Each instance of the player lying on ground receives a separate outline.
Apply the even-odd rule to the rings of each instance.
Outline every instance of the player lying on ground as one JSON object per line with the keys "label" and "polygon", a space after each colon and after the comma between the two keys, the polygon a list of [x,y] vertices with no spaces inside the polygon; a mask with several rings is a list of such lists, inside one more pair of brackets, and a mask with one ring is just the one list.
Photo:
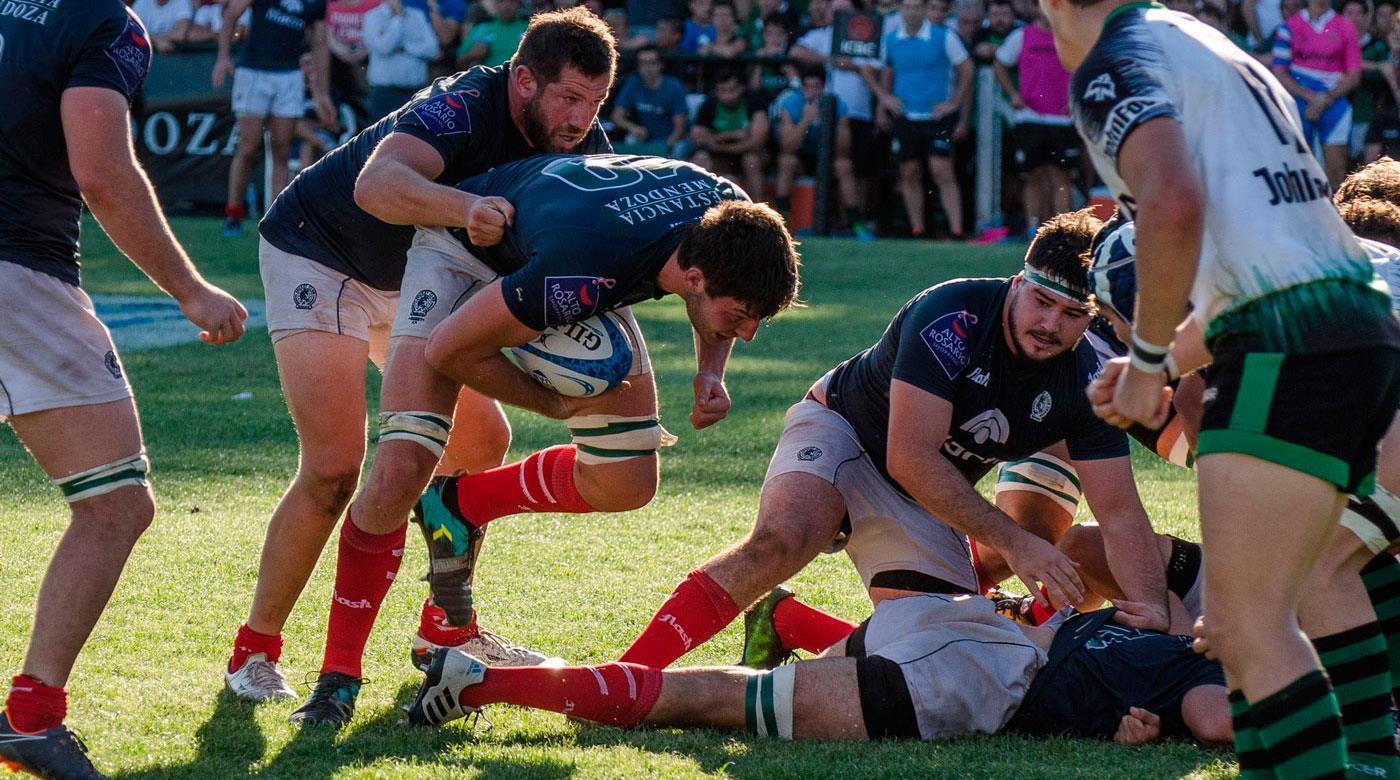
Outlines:
{"label": "player lying on ground", "polygon": [[[391,328],[423,306],[416,286],[400,297],[407,255],[417,224],[499,226],[504,218],[493,199],[454,187],[465,178],[535,153],[611,150],[595,113],[611,87],[617,54],[609,28],[585,9],[534,15],[511,62],[496,68],[476,68],[435,81],[398,110],[369,127],[301,173],[275,198],[260,226],[259,261],[267,302],[268,325],[284,396],[298,436],[298,471],[272,514],[260,558],[257,584],[245,623],[238,628],[225,674],[228,687],[241,698],[261,700],[296,696],[276,666],[282,650],[282,629],[300,596],[335,525],[343,517],[359,483],[366,449],[366,364],[384,369],[375,467],[401,447],[441,462],[444,473],[484,471],[502,465],[511,433],[500,405],[467,388],[459,394],[455,413],[474,421],[448,440],[445,431],[420,432],[429,423],[398,412],[416,409],[412,386],[401,392],[397,369],[403,341],[391,339]],[[471,651],[494,662],[541,662],[543,657],[469,626]],[[341,526],[341,554],[352,557],[366,542],[355,521]],[[381,507],[361,501],[350,514],[368,521]],[[381,509],[405,517],[413,501]],[[425,605],[425,624],[441,612]],[[384,477],[371,471],[370,485]]]}
{"label": "player lying on ground", "polygon": [[[656,490],[662,432],[646,346],[629,305],[673,293],[683,299],[695,336],[698,366],[691,422],[698,430],[723,418],[731,405],[722,378],[735,338],[753,339],[760,323],[794,303],[799,285],[796,248],[779,214],[753,202],[735,184],[691,164],[652,157],[540,155],[462,181],[460,188],[490,199],[505,220],[495,230],[420,228],[409,252],[404,288],[420,290],[395,325],[390,372],[396,377],[397,405],[384,404],[388,414],[411,419],[412,434],[381,446],[363,493],[351,510],[352,536],[341,548],[325,658],[316,689],[294,719],[341,724],[349,720],[361,681],[361,659],[371,626],[399,565],[407,515],[411,511],[430,547],[430,583],[435,601],[450,625],[421,628],[414,655],[424,664],[432,647],[462,645],[473,620],[471,582],[483,530],[492,519],[521,512],[627,511],[646,505]],[[438,458],[432,444],[447,439],[457,389],[464,384],[487,397],[566,421],[574,441],[537,452],[519,462],[473,475],[439,479],[424,493]],[[594,398],[568,398],[536,381],[505,359],[500,350],[533,341],[546,328],[569,325],[614,310],[626,326],[634,357],[627,384]]]}
{"label": "player lying on ground", "polygon": [[[1055,606],[1078,603],[1084,593],[1072,563],[1048,542],[1028,532],[980,496],[972,486],[995,462],[1021,458],[1062,440],[1081,476],[1089,503],[1105,522],[1114,572],[1125,579],[1143,625],[1164,630],[1169,624],[1163,566],[1133,480],[1126,437],[1093,417],[1083,392],[1099,360],[1081,337],[1093,313],[1084,258],[1099,221],[1084,211],[1047,221],[1028,250],[1024,271],[1011,279],[958,279],[925,290],[903,307],[878,343],[820,378],[803,401],[792,407],[765,478],[756,525],[743,541],[704,564],[681,583],[620,660],[661,668],[721,630],[745,607],[795,573],[839,538],[875,602],[916,593],[975,593],[978,587],[966,539],[970,535],[998,549],[1018,576],[1033,589],[1043,581]],[[1177,630],[1188,631],[1184,614]]]}
{"label": "player lying on ground", "polygon": [[[121,252],[171,297],[207,344],[231,343],[243,335],[246,311],[234,297],[204,280],[172,233],[132,145],[130,103],[147,76],[152,57],[147,31],[134,13],[115,0],[44,5],[38,15],[0,13],[0,283],[0,422],[7,422],[66,502],[71,518],[49,562],[35,605],[33,628],[20,672],[14,677],[0,720],[0,767],[53,778],[101,778],[65,722],[68,684],[73,665],[106,607],[133,548],[156,514],[147,474],[149,466],[136,405],[113,341],[80,284],[79,231],[84,204]],[[37,526],[25,525],[12,547],[31,559],[40,556]],[[15,600],[6,599],[4,610],[17,611]],[[9,582],[11,594],[27,587]]]}
{"label": "player lying on ground", "polygon": [[509,703],[568,714],[572,717],[623,727],[682,727],[715,728],[790,739],[875,739],[895,737],[937,740],[1006,730],[1035,735],[1064,734],[1138,743],[1166,736],[1187,736],[1211,745],[1231,740],[1227,692],[1219,665],[1191,651],[1190,639],[1111,623],[1114,609],[1059,619],[1043,627],[1022,626],[996,614],[990,601],[979,596],[923,594],[882,601],[861,629],[822,658],[802,661],[762,672],[740,667],[662,670],[625,662],[562,668],[491,668],[453,649],[439,651],[409,711],[409,723],[438,725],[469,714],[488,704]]}

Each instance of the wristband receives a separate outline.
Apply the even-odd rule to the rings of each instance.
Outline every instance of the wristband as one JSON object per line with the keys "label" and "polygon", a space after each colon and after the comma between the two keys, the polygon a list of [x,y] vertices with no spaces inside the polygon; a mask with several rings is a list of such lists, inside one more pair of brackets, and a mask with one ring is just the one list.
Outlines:
{"label": "wristband", "polygon": [[1147,373],[1159,373],[1165,371],[1166,360],[1169,354],[1169,346],[1159,346],[1142,340],[1138,334],[1134,332],[1131,339],[1130,352],[1130,365],[1137,370]]}

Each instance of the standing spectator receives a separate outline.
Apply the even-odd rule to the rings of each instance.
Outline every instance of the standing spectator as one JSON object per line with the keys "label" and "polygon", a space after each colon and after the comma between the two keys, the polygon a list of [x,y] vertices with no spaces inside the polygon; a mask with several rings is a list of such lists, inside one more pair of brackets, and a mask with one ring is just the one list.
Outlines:
{"label": "standing spectator", "polygon": [[690,135],[695,148],[690,161],[717,173],[742,174],[745,188],[754,201],[762,200],[764,181],[764,151],[771,126],[766,109],[761,100],[747,92],[738,70],[726,69],[717,76],[715,89],[700,108]]}
{"label": "standing spectator", "polygon": [[800,19],[792,3],[787,0],[756,0],[750,10],[748,18],[745,22],[742,34],[748,39],[750,51],[758,51],[769,44],[763,33],[770,19],[777,16],[781,21],[789,40],[785,42],[784,49],[792,43],[791,36],[799,30]]}
{"label": "standing spectator", "polygon": [[677,78],[665,74],[659,53],[653,45],[639,50],[637,57],[637,72],[627,78],[618,97],[611,116],[612,122],[627,132],[626,144],[616,147],[619,152],[671,157],[674,146],[686,136],[688,129],[688,112],[685,88]]}
{"label": "standing spectator", "polygon": [[998,48],[1019,24],[1013,9],[1012,0],[989,0],[987,7],[987,16],[985,25],[977,31],[968,43],[975,59],[982,64],[992,64]]}
{"label": "standing spectator", "polygon": [[950,7],[950,0],[925,0],[927,8],[926,13],[926,17],[927,21],[936,26],[946,26],[946,22],[949,15]]}
{"label": "standing spectator", "polygon": [[[825,91],[826,70],[817,65],[805,65],[801,72],[801,91],[787,91],[776,105],[777,125],[775,129],[779,150],[774,205],[786,215],[791,211],[791,194],[795,178],[804,169],[810,174],[818,174],[817,161],[820,141],[823,132],[819,102]],[[851,156],[851,135],[847,107],[839,97],[834,97],[836,120],[832,161],[832,173],[837,183],[842,206],[845,227],[862,240],[872,240],[876,237],[872,227],[861,220],[860,203]]]}
{"label": "standing spectator", "polygon": [[193,9],[189,0],[136,0],[131,8],[145,25],[153,47],[157,52],[168,53],[185,42],[193,16]]}
{"label": "standing spectator", "polygon": [[[185,38],[186,43],[206,43],[215,42],[221,29],[225,4],[222,0],[204,0],[195,11]],[[234,41],[241,41],[245,36],[248,23],[252,12],[246,11],[239,19],[234,35]]]}
{"label": "standing spectator", "polygon": [[[790,48],[789,56],[796,61],[823,65],[827,68],[826,92],[839,98],[847,105],[852,137],[852,152],[854,168],[858,172],[862,203],[867,210],[873,208],[878,199],[874,196],[873,177],[884,164],[889,146],[887,134],[877,133],[872,108],[872,90],[861,72],[863,68],[878,68],[882,65],[876,60],[855,60],[845,57],[832,57],[834,11],[839,10],[831,0],[810,0],[809,7],[811,28]],[[840,10],[850,10],[850,3],[842,2]]]}
{"label": "standing spectator", "polygon": [[[770,101],[792,85],[794,69],[790,64],[780,64],[758,63],[751,68],[749,86],[750,90],[759,94]],[[786,58],[789,50],[790,31],[786,17],[774,13],[763,25],[763,42],[754,52],[755,57],[766,58]]]}
{"label": "standing spectator", "polygon": [[330,80],[333,96],[359,110],[368,113],[366,101],[369,89],[365,71],[369,54],[364,41],[364,27],[366,14],[378,5],[381,0],[329,0],[327,7],[327,17],[328,47],[331,55],[330,66]]}
{"label": "standing spectator", "polygon": [[[328,85],[329,57],[324,19],[326,8],[325,0],[301,0],[284,3],[279,0],[231,0],[225,10],[218,41],[218,54],[211,78],[214,88],[221,88],[228,75],[233,75],[232,109],[237,117],[237,145],[230,167],[225,222],[221,233],[227,238],[242,235],[241,221],[246,214],[244,199],[254,161],[266,127],[269,137],[268,152],[271,162],[271,191],[265,194],[268,202],[286,186],[289,178],[288,162],[296,121],[304,115],[307,89],[299,58],[309,45],[313,60],[312,95],[319,120],[328,126],[337,123]],[[253,15],[237,68],[232,64],[230,49],[238,18],[251,7]]]}
{"label": "standing spectator", "polygon": [[406,7],[418,7],[426,13],[438,40],[440,55],[429,65],[429,80],[457,72],[455,56],[466,27],[465,21],[468,13],[467,0],[405,0]]}
{"label": "standing spectator", "polygon": [[1400,55],[1400,23],[1400,13],[1393,13],[1388,31],[1388,42],[1390,50],[1390,60],[1382,64],[1380,72],[1387,86],[1386,99],[1383,103],[1378,102],[1376,114],[1365,138],[1364,162],[1369,163],[1378,159],[1383,155],[1400,159],[1400,90],[1400,81],[1397,77],[1397,71],[1400,67],[1396,57]]}
{"label": "standing spectator", "polygon": [[748,47],[747,39],[740,35],[736,11],[732,3],[725,0],[721,0],[712,8],[711,17],[714,36],[710,43],[701,47],[699,53],[703,55],[732,59],[743,55]]}
{"label": "standing spectator", "polygon": [[[1380,71],[1381,65],[1390,60],[1390,50],[1385,34],[1373,35],[1372,9],[1368,0],[1345,0],[1341,7],[1342,16],[1355,26],[1358,33],[1362,59],[1360,83],[1350,96],[1353,107],[1353,123],[1349,151],[1351,158],[1359,158],[1362,152],[1367,131],[1376,111],[1378,102],[1384,102],[1389,96],[1389,88]],[[1380,12],[1381,6],[1377,4],[1376,13]]]}
{"label": "standing spectator", "polygon": [[[1028,237],[1033,237],[1041,222],[1071,209],[1071,174],[1081,157],[1080,140],[1070,117],[1068,101],[1071,74],[1061,65],[1047,20],[1042,13],[1034,23],[1014,30],[997,51],[994,72],[1013,109],[1015,153],[1019,170],[1024,178],[1023,199],[1026,211],[1026,229]],[[1019,78],[1014,82],[1010,73],[1014,67]]]}
{"label": "standing spectator", "polygon": [[377,121],[409,101],[412,95],[428,83],[428,65],[438,55],[438,39],[426,14],[419,8],[407,7],[404,0],[385,0],[366,14],[364,29],[365,44],[369,54],[367,73],[370,121]]}
{"label": "standing spectator", "polygon": [[983,28],[984,12],[980,0],[963,0],[958,6],[956,16],[956,33],[970,52],[972,42]]}
{"label": "standing spectator", "polygon": [[689,54],[697,54],[716,39],[716,31],[712,20],[713,0],[689,0],[688,7],[691,15],[685,21],[682,37],[678,46],[678,51]]}
{"label": "standing spectator", "polygon": [[1288,92],[1294,96],[1303,121],[1304,136],[1309,144],[1322,147],[1322,161],[1330,183],[1335,189],[1346,175],[1353,110],[1346,96],[1360,83],[1361,53],[1357,29],[1332,9],[1329,0],[1309,0],[1307,7],[1284,22],[1274,38],[1272,70]]}
{"label": "standing spectator", "polygon": [[493,67],[508,61],[514,54],[529,23],[528,17],[522,13],[520,0],[495,0],[496,12],[489,20],[474,25],[465,35],[457,53],[457,66],[460,71],[478,64]]}
{"label": "standing spectator", "polygon": [[967,135],[973,70],[967,51],[952,29],[928,22],[927,0],[903,0],[900,11],[903,23],[895,32],[885,35],[881,54],[886,66],[881,75],[879,98],[882,114],[892,123],[898,150],[900,184],[912,235],[917,238],[925,236],[925,195],[921,161],[926,161],[954,239],[960,239],[964,232],[961,196],[951,157],[953,140]]}

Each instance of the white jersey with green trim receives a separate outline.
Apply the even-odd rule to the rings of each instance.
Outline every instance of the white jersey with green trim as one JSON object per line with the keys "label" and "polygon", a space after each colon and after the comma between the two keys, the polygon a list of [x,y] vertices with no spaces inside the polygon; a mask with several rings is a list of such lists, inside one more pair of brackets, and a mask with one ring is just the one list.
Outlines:
{"label": "white jersey with green trim", "polygon": [[[1233,325],[1223,317],[1256,300],[1296,286],[1323,280],[1369,283],[1373,273],[1364,250],[1333,208],[1325,175],[1305,143],[1294,101],[1269,71],[1217,31],[1187,15],[1146,3],[1123,6],[1109,15],[1100,38],[1073,77],[1071,92],[1073,116],[1097,169],[1128,216],[1136,218],[1137,204],[1118,171],[1118,156],[1125,140],[1144,122],[1165,116],[1182,126],[1195,171],[1206,192],[1204,240],[1197,276],[1190,297],[1195,315],[1208,335]],[[1278,317],[1255,315],[1246,330],[1275,329]],[[1308,294],[1285,306],[1285,311],[1318,303],[1318,294]],[[1285,330],[1293,330],[1292,316],[1284,316]]]}

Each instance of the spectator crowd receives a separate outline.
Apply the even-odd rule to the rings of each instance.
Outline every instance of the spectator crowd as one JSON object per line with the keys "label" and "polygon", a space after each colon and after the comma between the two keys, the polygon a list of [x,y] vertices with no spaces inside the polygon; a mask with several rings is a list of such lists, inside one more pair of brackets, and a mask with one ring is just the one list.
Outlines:
{"label": "spectator crowd", "polygon": [[[281,165],[299,141],[301,166],[308,165],[333,142],[342,118],[325,110],[326,95],[355,113],[361,125],[384,117],[434,78],[477,65],[496,66],[510,59],[533,12],[583,4],[608,23],[624,55],[624,67],[601,115],[618,151],[684,158],[731,176],[755,197],[767,199],[805,228],[813,222],[811,177],[817,176],[823,139],[830,138],[830,226],[855,237],[895,236],[999,239],[1032,234],[1040,222],[1089,198],[1097,183],[1067,111],[1069,81],[1036,0],[545,0],[135,0],[133,8],[146,24],[157,51],[242,42],[254,49],[249,16],[282,10],[307,18],[306,7],[322,8],[299,56],[299,110],[287,112],[278,100],[240,103],[239,73],[234,73],[235,110],[243,131],[246,112],[261,113],[248,132],[268,124],[273,164]],[[1269,65],[1295,98],[1309,138],[1335,186],[1354,164],[1400,153],[1397,1],[1388,0],[1167,0],[1170,9],[1194,15]],[[990,70],[1003,141],[1000,165],[1005,225],[972,225],[977,129],[975,71]],[[832,56],[836,26],[846,12],[877,14],[882,38],[877,58]],[[243,215],[231,184],[228,233]],[[240,146],[234,166],[247,164]]]}

